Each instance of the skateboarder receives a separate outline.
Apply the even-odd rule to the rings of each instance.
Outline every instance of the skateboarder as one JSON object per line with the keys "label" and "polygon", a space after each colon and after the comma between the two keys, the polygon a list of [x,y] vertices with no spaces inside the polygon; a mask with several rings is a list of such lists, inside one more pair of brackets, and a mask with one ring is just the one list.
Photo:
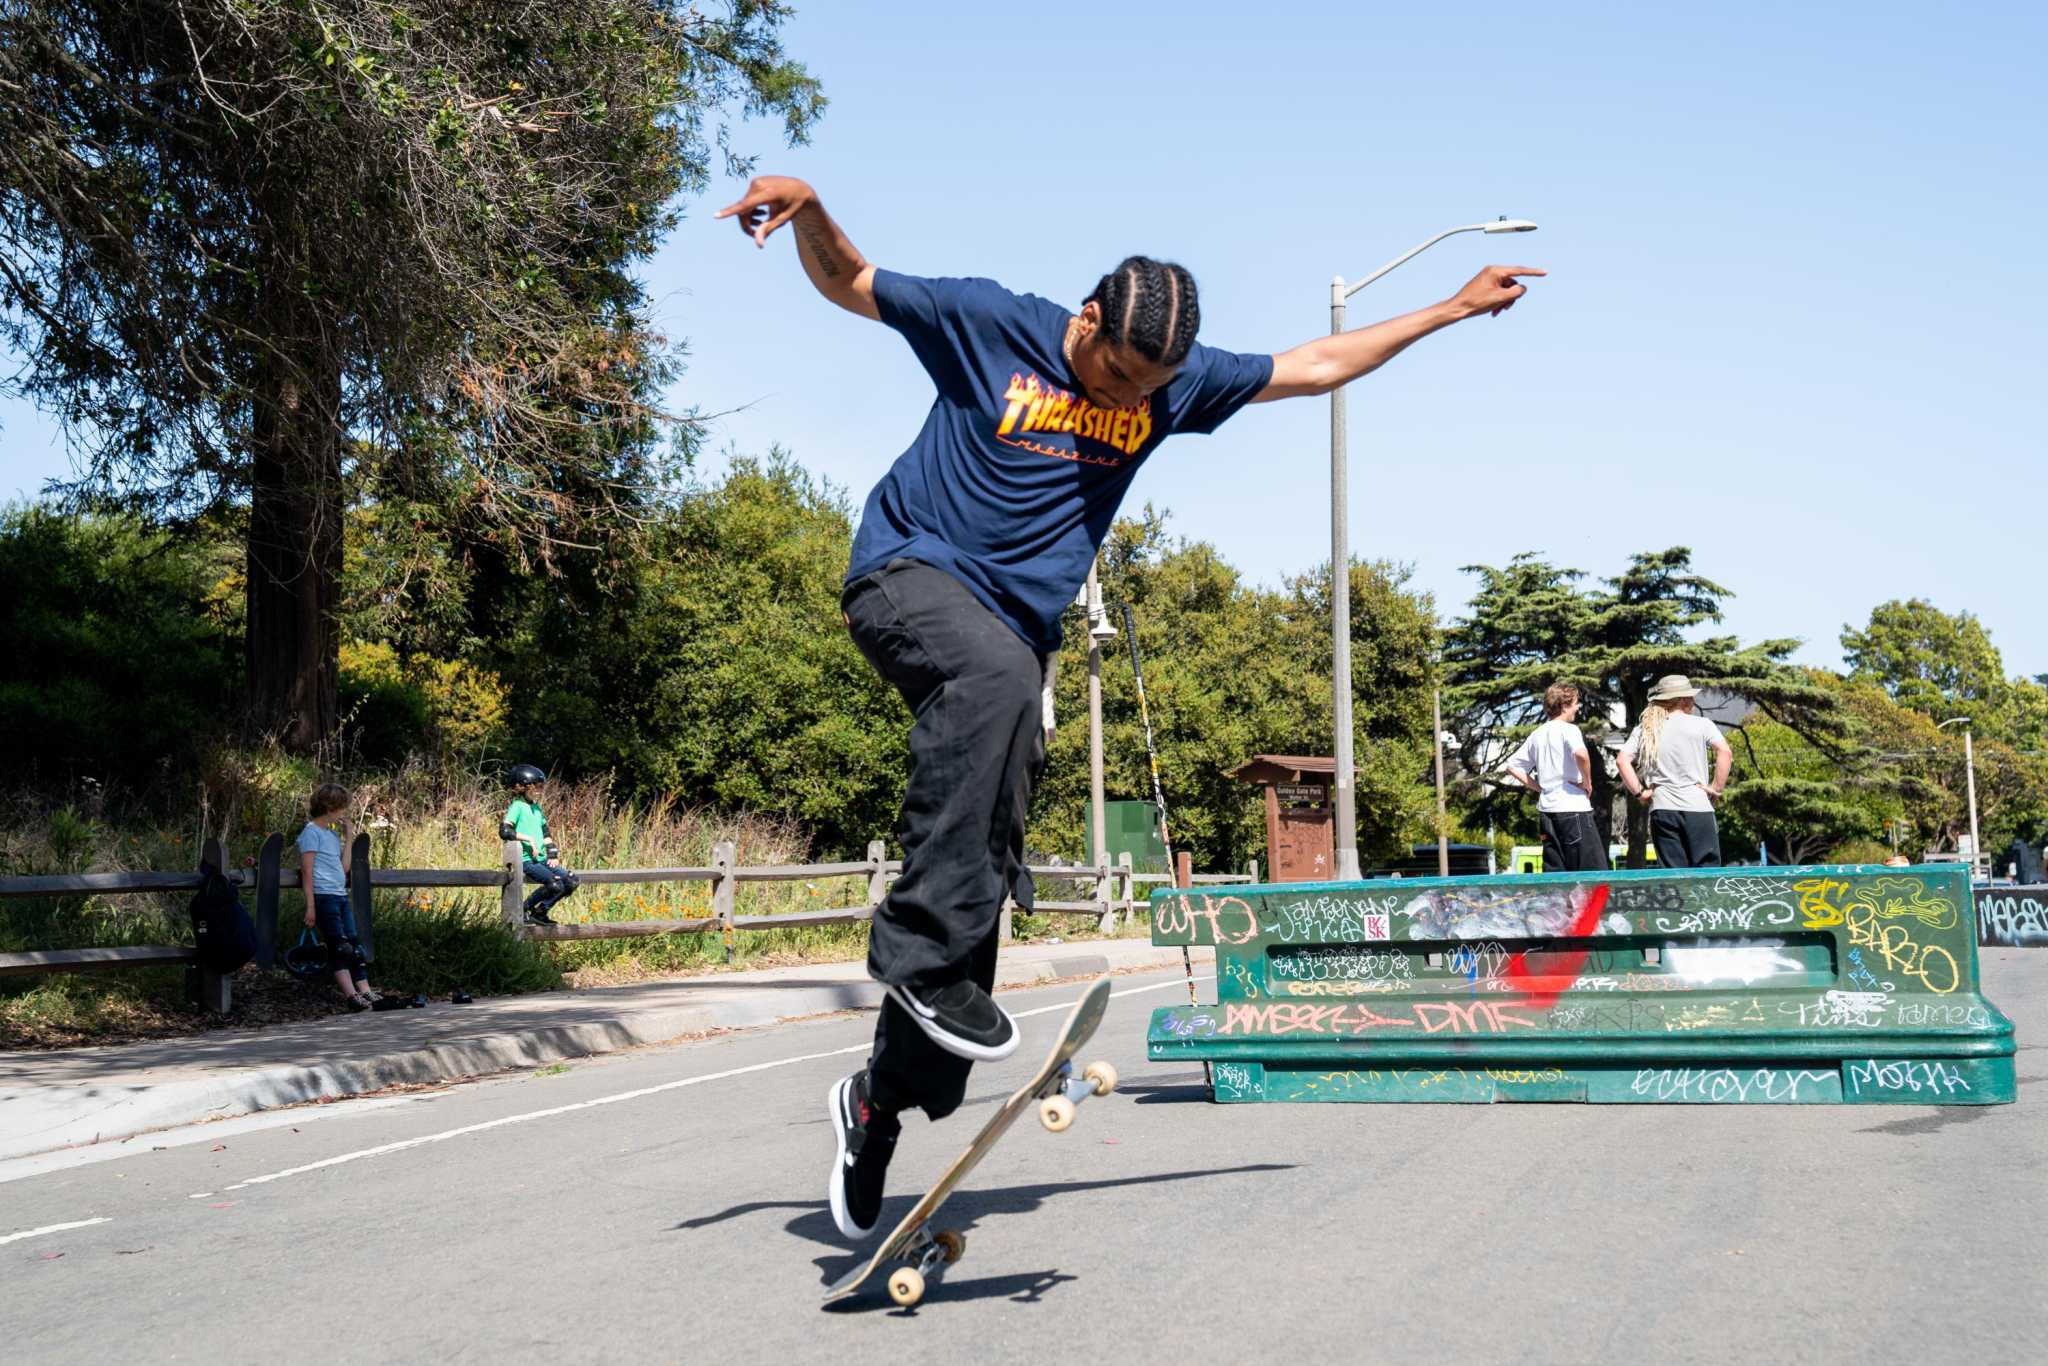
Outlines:
{"label": "skateboarder", "polygon": [[868,1066],[836,1084],[829,1099],[839,1146],[828,1190],[835,1223],[848,1238],[873,1230],[903,1109],[920,1108],[937,1120],[960,1105],[972,1061],[1006,1058],[1020,1041],[1016,1023],[992,999],[1000,909],[1007,893],[1028,906],[1032,888],[1022,866],[1025,815],[1044,753],[1039,697],[1045,662],[1059,644],[1061,610],[1072,601],[1138,467],[1173,432],[1211,432],[1246,403],[1326,393],[1375,369],[1414,341],[1458,320],[1506,311],[1525,291],[1526,267],[1488,267],[1449,300],[1411,314],[1272,355],[1225,352],[1196,342],[1200,317],[1195,279],[1181,266],[1133,255],[1100,279],[1077,312],[983,279],[931,279],[876,268],[862,256],[801,179],[757,177],[740,200],[722,210],[759,246],[789,223],[803,270],[825,299],[901,333],[938,390],[923,428],[872,492],[862,514],[841,605],[856,646],[912,710],[911,767],[897,831],[905,867],[874,917],[868,971],[888,988]]}

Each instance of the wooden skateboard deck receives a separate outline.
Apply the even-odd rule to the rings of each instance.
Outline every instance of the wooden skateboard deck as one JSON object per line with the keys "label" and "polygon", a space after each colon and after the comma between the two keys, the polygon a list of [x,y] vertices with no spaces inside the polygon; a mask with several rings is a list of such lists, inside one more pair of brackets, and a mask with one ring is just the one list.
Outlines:
{"label": "wooden skateboard deck", "polygon": [[1044,1126],[1059,1133],[1072,1124],[1077,1104],[1089,1096],[1105,1094],[1114,1089],[1117,1075],[1106,1062],[1091,1063],[1083,1074],[1075,1074],[1071,1059],[1090,1039],[1104,1017],[1110,993],[1110,981],[1106,978],[1097,980],[1069,1012],[1044,1063],[1029,1080],[1002,1104],[927,1193],[916,1203],[866,1261],[831,1285],[824,1294],[826,1304],[853,1294],[886,1262],[903,1261],[889,1278],[890,1297],[905,1308],[921,1300],[927,1279],[964,1254],[965,1238],[952,1230],[931,1231],[930,1219],[1022,1114],[1037,1108]]}
{"label": "wooden skateboard deck", "polygon": [[266,839],[258,855],[255,904],[253,920],[257,943],[256,963],[268,969],[276,965],[277,957],[281,856],[285,841],[282,833],[272,833]]}
{"label": "wooden skateboard deck", "polygon": [[368,960],[375,961],[371,906],[371,880],[370,835],[364,832],[355,835],[350,851],[349,882],[349,902],[359,941]]}

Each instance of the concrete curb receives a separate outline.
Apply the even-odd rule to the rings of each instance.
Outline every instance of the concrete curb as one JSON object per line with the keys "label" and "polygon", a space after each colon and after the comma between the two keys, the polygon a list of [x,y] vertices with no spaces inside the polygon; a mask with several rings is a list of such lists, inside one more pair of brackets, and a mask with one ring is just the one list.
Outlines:
{"label": "concrete curb", "polygon": [[[510,1020],[492,1027],[490,1002],[478,1003],[477,1032],[327,1060],[236,1066],[231,1059],[192,1066],[121,1071],[121,1049],[95,1049],[91,1079],[55,1084],[0,1084],[0,1161],[90,1143],[124,1140],[144,1132],[335,1097],[362,1095],[398,1084],[428,1084],[604,1054],[719,1029],[749,1028],[838,1011],[879,1009],[884,991],[855,965],[823,965],[841,976],[831,980],[749,982],[738,978],[680,979],[671,984],[677,996],[717,996],[673,1005],[641,1004],[599,1018],[525,1025]],[[998,988],[1180,964],[1180,951],[1137,941],[1103,941],[1052,954],[1053,945],[1005,955],[998,965]]]}

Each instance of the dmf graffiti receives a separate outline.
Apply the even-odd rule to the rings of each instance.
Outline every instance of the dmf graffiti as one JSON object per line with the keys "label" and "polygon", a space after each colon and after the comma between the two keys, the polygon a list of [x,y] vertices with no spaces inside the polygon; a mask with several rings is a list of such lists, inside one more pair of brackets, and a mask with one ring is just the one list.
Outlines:
{"label": "dmf graffiti", "polygon": [[2048,947],[2048,887],[2034,886],[1978,892],[1975,903],[1979,945],[2006,947]]}
{"label": "dmf graffiti", "polygon": [[1883,1061],[1850,1062],[1844,1070],[1850,1090],[1859,1094],[1866,1090],[1894,1093],[1928,1094],[1942,1096],[1973,1089],[1956,1066],[1938,1061]]}
{"label": "dmf graffiti", "polygon": [[1261,1004],[1227,1003],[1219,1033],[1229,1036],[1285,1037],[1300,1034],[1327,1036],[1354,1035],[1385,1028],[1419,1029],[1423,1035],[1499,1035],[1515,1029],[1539,1029],[1541,1022],[1512,1007],[1491,1001],[1455,1002],[1416,1002],[1392,1013],[1383,1013],[1363,1003],[1314,1004],[1306,1002],[1278,1001]]}
{"label": "dmf graffiti", "polygon": [[[1806,1098],[1823,1099],[1837,1080],[1837,1073],[1817,1070],[1661,1068],[1637,1070],[1631,1083],[1632,1093],[1657,1100],[1705,1103],[1788,1103]],[[1803,1098],[1802,1087],[1808,1088]]]}

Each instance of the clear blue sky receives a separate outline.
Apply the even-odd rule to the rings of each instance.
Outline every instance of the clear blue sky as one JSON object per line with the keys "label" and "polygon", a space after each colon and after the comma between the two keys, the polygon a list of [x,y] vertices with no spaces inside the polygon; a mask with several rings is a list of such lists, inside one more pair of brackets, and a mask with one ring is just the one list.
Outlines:
{"label": "clear blue sky", "polygon": [[[1527,237],[1455,237],[1353,299],[1353,322],[1410,309],[1448,293],[1488,258],[1552,271],[1512,313],[1432,337],[1351,391],[1354,553],[1400,560],[1454,613],[1469,591],[1459,566],[1532,550],[1599,575],[1617,570],[1631,551],[1688,543],[1702,571],[1736,592],[1727,626],[1744,637],[1802,636],[1805,661],[1838,663],[1837,633],[1889,597],[1919,596],[1983,618],[2013,672],[2048,672],[2048,476],[2042,472],[2045,167],[2040,62],[2048,47],[2048,6],[1418,6],[1175,3],[858,6],[801,1],[788,46],[822,78],[833,102],[811,146],[783,153],[765,124],[742,133],[766,169],[808,177],[870,260],[920,274],[981,274],[1076,305],[1098,275],[1132,250],[1181,259],[1202,284],[1204,341],[1241,350],[1279,350],[1326,330],[1329,277],[1360,275],[1440,228],[1505,214],[1543,225]],[[676,400],[726,412],[713,445],[757,452],[778,441],[860,499],[919,426],[931,389],[900,341],[812,296],[783,234],[762,255],[709,213],[741,187],[722,183],[698,205],[647,271],[659,324],[694,354]],[[1308,568],[1327,556],[1327,403],[1303,400],[1248,409],[1215,435],[1170,441],[1134,488],[1258,580]],[[0,406],[0,493],[35,490],[65,459],[47,422],[13,402]]]}

